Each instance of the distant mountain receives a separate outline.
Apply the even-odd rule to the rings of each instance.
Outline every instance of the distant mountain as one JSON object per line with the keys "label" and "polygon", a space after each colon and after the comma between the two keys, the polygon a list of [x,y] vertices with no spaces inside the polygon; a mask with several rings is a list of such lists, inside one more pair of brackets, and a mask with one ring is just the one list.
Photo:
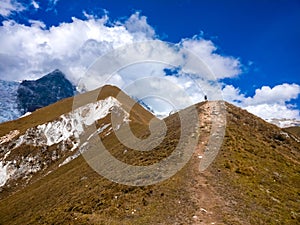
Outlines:
{"label": "distant mountain", "polygon": [[300,121],[295,119],[280,119],[272,118],[274,119],[270,119],[266,120],[267,122],[277,125],[277,126],[282,128],[293,127],[298,127],[296,126],[300,127]]}
{"label": "distant mountain", "polygon": [[17,82],[0,80],[0,123],[3,122],[16,119],[16,118],[20,117],[21,113],[18,109],[17,100],[17,92],[19,85],[19,83]]}
{"label": "distant mountain", "polygon": [[69,80],[65,76],[60,70],[55,70],[48,74],[37,80],[26,80],[19,83],[19,82],[0,80],[0,123],[16,119],[28,112],[31,112],[39,108],[46,106],[64,98],[70,97],[75,94],[75,88]]}
{"label": "distant mountain", "polygon": [[[299,224],[300,219],[299,186],[300,141],[299,137],[265,121],[231,104],[215,101],[209,101],[196,104],[198,124],[191,123],[191,117],[180,118],[180,114],[191,111],[189,107],[173,114],[164,119],[167,130],[163,140],[159,143],[160,133],[156,134],[147,144],[157,146],[149,151],[140,151],[131,148],[122,143],[117,136],[117,131],[128,132],[122,128],[128,125],[137,138],[146,139],[152,134],[149,129],[157,130],[155,125],[149,128],[149,121],[157,121],[154,116],[116,87],[106,86],[101,89],[64,99],[35,111],[26,117],[0,124],[0,224],[181,224],[238,224],[242,225],[261,224]],[[142,168],[136,183],[154,176],[166,168],[161,168],[145,177],[142,171],[147,166],[151,166],[167,158],[171,165],[178,163],[175,159],[191,148],[186,141],[181,148],[177,149],[182,134],[181,124],[187,124],[197,129],[183,131],[190,140],[199,139],[192,156],[186,165],[172,177],[164,181],[146,186],[127,186],[101,176],[93,170],[82,155],[94,146],[92,140],[100,138],[107,151],[101,153],[102,160],[97,165],[106,165],[108,173],[117,169],[104,155],[110,155],[126,165]],[[224,140],[216,158],[205,171],[199,172],[199,164],[205,156],[209,156],[219,146],[214,145],[219,138]],[[220,134],[217,129],[226,123],[225,137]],[[218,109],[220,105],[226,105],[227,112],[222,115]],[[73,99],[78,97],[80,103],[73,109]],[[112,115],[117,119],[112,124]],[[94,126],[96,131],[89,129]],[[95,160],[93,154],[90,159]]]}
{"label": "distant mountain", "polygon": [[55,70],[48,74],[37,80],[26,80],[21,83],[17,91],[17,100],[19,111],[23,114],[35,111],[35,110],[49,105],[56,102],[61,99],[73,96],[75,92],[75,88],[69,80],[65,76],[60,70]]}
{"label": "distant mountain", "polygon": [[175,110],[172,111],[168,113],[167,112],[163,113],[159,113],[157,112],[150,106],[144,101],[133,96],[130,97],[132,98],[138,103],[142,106],[148,111],[155,115],[157,118],[161,119],[165,118],[170,115],[176,112]]}
{"label": "distant mountain", "polygon": [[152,113],[153,114],[155,114],[154,110],[151,108],[153,107],[151,107],[147,104],[141,99],[139,99],[136,97],[135,96],[131,96],[132,100],[133,99],[142,106],[148,111]]}

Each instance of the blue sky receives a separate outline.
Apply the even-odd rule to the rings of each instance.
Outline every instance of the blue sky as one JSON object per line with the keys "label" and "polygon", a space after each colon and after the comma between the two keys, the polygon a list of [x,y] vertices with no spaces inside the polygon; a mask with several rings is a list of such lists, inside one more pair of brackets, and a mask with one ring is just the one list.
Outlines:
{"label": "blue sky", "polygon": [[[195,44],[205,47],[209,46],[214,48],[209,54],[209,60],[217,56],[227,60],[231,59],[239,61],[239,66],[227,68],[222,64],[219,71],[231,70],[219,79],[224,88],[224,98],[264,118],[276,117],[299,118],[300,101],[299,97],[300,89],[300,1],[246,1],[222,1],[218,0],[206,1],[179,0],[143,1],[108,1],[78,0],[74,1],[66,0],[40,0],[18,1],[4,0],[0,5],[0,17],[2,24],[2,33],[3,43],[11,43],[14,32],[20,34],[23,28],[16,26],[22,24],[28,27],[28,32],[37,32],[36,37],[42,32],[48,31],[56,34],[59,30],[52,32],[50,27],[57,27],[62,28],[61,23],[76,24],[71,17],[76,17],[79,21],[84,21],[106,17],[105,27],[123,26],[132,37],[133,41],[146,38],[157,39],[174,43],[182,43],[186,40],[190,47],[191,40],[196,40]],[[2,59],[7,56],[0,65],[0,77],[13,80],[33,78],[55,67],[56,58],[52,59],[48,54],[46,58],[51,58],[51,63],[45,67],[45,62],[36,62],[34,69],[32,64],[28,65],[31,69],[21,75],[7,75],[8,69],[14,68],[23,63],[22,56],[18,56],[21,61],[9,60],[13,55],[10,48],[1,48]],[[21,41],[13,40],[13,46],[21,46],[24,41],[24,37]],[[56,66],[64,65],[64,61],[59,61]],[[53,52],[60,52],[52,45]],[[32,43],[40,38],[31,38]],[[70,74],[74,77],[75,67]],[[122,31],[125,40],[128,36]],[[8,28],[12,36],[8,37]],[[120,40],[111,41],[120,44]],[[199,42],[204,39],[208,42]],[[136,20],[141,22],[133,24]],[[144,32],[144,36],[139,34]],[[16,68],[15,73],[19,72]]]}

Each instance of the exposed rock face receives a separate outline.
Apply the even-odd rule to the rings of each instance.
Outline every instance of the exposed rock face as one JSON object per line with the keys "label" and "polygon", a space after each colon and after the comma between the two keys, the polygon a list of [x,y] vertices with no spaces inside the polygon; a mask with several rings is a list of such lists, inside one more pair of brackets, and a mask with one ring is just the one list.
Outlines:
{"label": "exposed rock face", "polygon": [[75,87],[71,83],[70,81],[66,79],[64,74],[60,70],[55,70],[50,73],[35,81],[30,81],[26,80],[21,83],[17,91],[17,95],[18,107],[22,114],[28,112],[32,112],[39,108],[41,108],[56,102],[61,99],[73,96],[75,91]]}

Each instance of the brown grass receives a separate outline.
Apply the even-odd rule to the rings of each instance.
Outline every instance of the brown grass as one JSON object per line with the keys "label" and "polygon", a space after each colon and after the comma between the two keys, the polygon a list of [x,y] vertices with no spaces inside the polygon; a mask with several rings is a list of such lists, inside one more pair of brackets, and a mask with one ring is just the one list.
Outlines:
{"label": "brown grass", "polygon": [[267,123],[243,110],[237,108],[227,103],[228,115],[228,122],[226,136],[220,153],[210,170],[214,175],[211,179],[211,183],[214,183],[219,193],[227,203],[229,213],[223,216],[227,224],[299,224],[300,220],[300,204],[299,200],[300,192],[300,143],[296,142],[293,138],[287,137],[281,134],[281,130],[275,126]]}
{"label": "brown grass", "polygon": [[[41,177],[31,184],[6,197],[0,201],[0,224],[191,224],[193,215],[199,208],[192,199],[194,193],[190,192],[188,185],[197,173],[192,166],[194,162],[190,162],[172,178],[157,184],[144,187],[133,187],[114,183],[100,176],[88,166],[83,157],[79,157],[68,164],[55,170],[47,176]],[[224,224],[300,224],[300,204],[299,200],[300,192],[300,144],[292,138],[282,134],[280,129],[232,105],[227,104],[228,113],[227,118],[228,123],[224,143],[217,158],[207,171],[209,174],[206,185],[215,189],[219,198],[223,201],[222,208],[216,208],[215,212],[222,219]],[[121,161],[135,165],[148,165],[158,161],[167,156],[172,152],[180,134],[177,115],[173,115],[166,120],[169,128],[167,137],[156,150],[144,154],[128,148],[128,154],[123,154],[124,146],[118,142],[114,135],[109,135],[103,142],[113,155]],[[67,109],[59,104],[65,103],[71,105],[71,99],[61,101],[56,107],[57,111],[52,108],[38,110],[29,118],[0,125],[2,135],[19,124],[22,129],[45,120],[49,120]],[[146,124],[152,118],[151,114],[144,116],[139,113],[141,110],[138,105],[131,126],[135,131],[135,135],[145,139],[149,134]],[[47,110],[57,115],[46,114]]]}

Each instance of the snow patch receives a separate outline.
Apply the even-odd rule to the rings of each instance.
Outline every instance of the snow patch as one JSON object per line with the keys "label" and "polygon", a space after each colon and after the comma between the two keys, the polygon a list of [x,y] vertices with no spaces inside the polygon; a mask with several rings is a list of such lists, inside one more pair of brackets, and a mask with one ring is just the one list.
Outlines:
{"label": "snow patch", "polygon": [[[116,99],[112,97],[109,97],[103,100],[100,100],[94,103],[90,103],[78,108],[71,112],[63,115],[56,120],[40,125],[35,128],[28,129],[24,135],[20,136],[16,143],[15,149],[25,142],[27,144],[31,144],[35,146],[41,146],[45,145],[49,146],[60,143],[60,142],[70,140],[71,136],[76,139],[72,141],[73,145],[72,150],[76,149],[79,145],[79,136],[84,132],[86,127],[92,125],[96,121],[105,117],[115,108],[121,111],[123,117],[123,122],[129,121],[129,115],[126,111],[121,108],[121,103]],[[103,131],[106,127],[99,129],[95,132],[98,134]],[[120,127],[119,123],[117,126]]]}
{"label": "snow patch", "polygon": [[0,164],[0,187],[4,185],[9,178],[9,176],[7,172],[7,168],[8,164],[5,165],[5,167],[1,161]]}
{"label": "snow patch", "polygon": [[[59,163],[59,167],[60,167],[79,157],[80,154],[85,151],[88,146],[88,142],[85,142],[80,146],[80,147],[78,151],[73,155],[68,157],[60,164]],[[87,138],[87,141],[88,141],[93,137],[101,133],[112,124],[107,124],[103,125],[103,126],[99,128]]]}
{"label": "snow patch", "polygon": [[87,138],[88,141],[93,137],[98,134],[102,133],[106,128],[110,126],[110,124],[107,124],[99,128]]}
{"label": "snow patch", "polygon": [[280,134],[284,136],[286,137],[284,138],[290,138],[289,134],[285,132],[281,131]]}
{"label": "snow patch", "polygon": [[31,112],[26,112],[26,113],[20,116],[20,118],[26,117],[32,114]]}
{"label": "snow patch", "polygon": [[78,156],[82,153],[79,151],[77,153],[73,155],[68,157],[60,164],[59,165],[58,167],[60,167],[70,162],[78,157],[80,157]]}
{"label": "snow patch", "polygon": [[[82,143],[80,146],[80,136],[85,132],[86,128],[98,120],[104,118],[110,113],[114,113],[122,119],[114,126],[120,127],[122,123],[130,121],[128,112],[127,112],[121,107],[121,103],[116,99],[112,97],[109,97],[103,100],[100,100],[94,103],[89,103],[59,117],[56,120],[39,125],[37,127],[29,128],[25,133],[14,140],[13,139],[20,133],[18,130],[13,130],[8,134],[0,138],[0,144],[2,144],[13,140],[13,145],[14,147],[9,148],[8,146],[3,149],[4,154],[0,163],[0,186],[4,186],[8,179],[17,179],[21,177],[25,179],[31,178],[33,174],[47,167],[51,161],[55,161],[64,156],[54,150],[50,157],[50,161],[43,160],[42,155],[43,151],[47,150],[47,146],[50,146],[54,144],[61,144],[60,150],[65,152],[65,147],[68,146],[69,151],[73,151],[79,147],[79,150],[72,155],[66,158],[59,166],[59,167],[71,161],[79,156],[88,146],[88,142]],[[41,147],[41,152],[35,155],[21,156],[13,162],[4,162],[5,158],[10,154],[11,150],[15,149],[23,144]],[[104,124],[89,136],[88,140],[94,136],[99,134],[109,127],[109,131],[113,129],[110,124]]]}
{"label": "snow patch", "polygon": [[0,144],[6,143],[6,142],[10,141],[20,133],[19,130],[12,130],[12,131],[4,136],[0,137]]}
{"label": "snow patch", "polygon": [[7,151],[9,152],[6,152],[3,158],[4,160],[8,157],[11,152],[12,151]]}
{"label": "snow patch", "polygon": [[10,177],[14,174],[16,170],[12,165],[13,163],[9,161],[4,165],[4,163],[0,161],[0,187],[5,185],[5,184]]}

